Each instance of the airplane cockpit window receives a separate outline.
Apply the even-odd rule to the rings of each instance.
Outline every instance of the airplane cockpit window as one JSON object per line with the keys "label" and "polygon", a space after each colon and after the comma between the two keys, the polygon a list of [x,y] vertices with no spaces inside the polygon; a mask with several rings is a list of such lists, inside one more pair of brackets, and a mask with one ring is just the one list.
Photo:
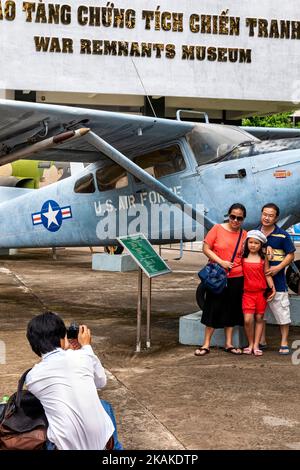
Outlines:
{"label": "airplane cockpit window", "polygon": [[298,149],[300,148],[300,139],[294,139],[277,139],[273,141],[269,141],[269,140],[256,143],[256,142],[247,145],[246,143],[240,145],[233,148],[230,153],[225,156],[223,160],[228,160],[239,159],[244,158],[250,156],[256,156],[260,155],[263,157],[269,153],[282,152],[282,151]]}
{"label": "airplane cockpit window", "polygon": [[[165,176],[182,171],[186,168],[186,165],[179,145],[174,144],[170,146],[166,147],[144,154],[134,158],[134,162],[152,176],[158,179]],[[137,178],[135,178],[136,181],[141,181]]]}
{"label": "airplane cockpit window", "polygon": [[187,139],[193,151],[198,164],[201,165],[217,162],[226,159],[236,159],[240,152],[234,152],[234,150],[240,147],[244,148],[245,153],[250,151],[251,145],[261,141],[245,131],[237,127],[214,124],[197,124],[190,133],[187,134]]}
{"label": "airplane cockpit window", "polygon": [[117,164],[113,164],[100,169],[96,171],[96,176],[97,184],[99,191],[106,191],[116,189],[120,189],[128,186],[128,177],[125,169]]}
{"label": "airplane cockpit window", "polygon": [[95,186],[93,174],[89,174],[84,176],[76,181],[74,188],[74,192],[77,193],[94,193],[95,191]]}

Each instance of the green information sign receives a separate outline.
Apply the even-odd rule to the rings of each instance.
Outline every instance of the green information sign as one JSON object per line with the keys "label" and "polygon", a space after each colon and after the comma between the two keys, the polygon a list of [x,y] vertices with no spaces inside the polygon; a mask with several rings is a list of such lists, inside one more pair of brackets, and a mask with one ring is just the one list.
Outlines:
{"label": "green information sign", "polygon": [[152,278],[153,277],[169,273],[172,271],[160,256],[159,256],[150,243],[143,234],[134,234],[136,235],[119,237],[118,240],[128,251],[132,257],[148,277]]}

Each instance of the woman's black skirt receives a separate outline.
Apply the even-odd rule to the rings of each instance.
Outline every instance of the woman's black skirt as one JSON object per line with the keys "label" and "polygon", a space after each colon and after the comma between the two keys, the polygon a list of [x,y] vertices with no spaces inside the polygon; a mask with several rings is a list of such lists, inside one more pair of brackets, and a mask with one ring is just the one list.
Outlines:
{"label": "woman's black skirt", "polygon": [[244,277],[238,277],[236,278],[228,278],[227,286],[222,293],[217,295],[210,292],[211,291],[206,291],[202,317],[201,322],[205,325],[214,328],[232,327],[238,325],[242,326],[244,324],[244,320],[242,310],[242,303],[243,285]]}

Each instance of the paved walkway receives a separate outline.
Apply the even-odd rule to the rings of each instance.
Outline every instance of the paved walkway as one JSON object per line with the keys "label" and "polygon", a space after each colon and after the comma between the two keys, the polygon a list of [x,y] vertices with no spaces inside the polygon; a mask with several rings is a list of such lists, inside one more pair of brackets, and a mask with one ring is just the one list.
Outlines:
{"label": "paved walkway", "polygon": [[[134,354],[136,323],[137,276],[136,272],[123,274],[92,272],[90,253],[82,250],[64,250],[58,252],[58,261],[53,261],[49,250],[25,251],[12,257],[2,258],[0,273],[1,300],[0,309],[0,340],[6,345],[6,364],[0,364],[0,396],[15,392],[17,379],[22,372],[37,360],[27,344],[25,334],[26,324],[33,315],[39,313],[44,306],[61,314],[67,323],[74,320],[88,324],[93,334],[93,346],[108,371],[108,386],[100,395],[114,404],[119,425],[120,439],[128,449],[300,449],[300,414],[299,391],[300,366],[292,365],[291,357],[283,357],[277,354],[279,337],[277,327],[268,327],[270,349],[261,358],[232,356],[214,348],[208,357],[194,358],[193,347],[178,345],[178,316],[198,310],[194,298],[199,265],[203,258],[196,253],[185,253],[183,260],[174,262],[177,252],[163,251],[175,272],[153,280],[152,350]],[[300,339],[300,328],[292,328],[291,340]]]}

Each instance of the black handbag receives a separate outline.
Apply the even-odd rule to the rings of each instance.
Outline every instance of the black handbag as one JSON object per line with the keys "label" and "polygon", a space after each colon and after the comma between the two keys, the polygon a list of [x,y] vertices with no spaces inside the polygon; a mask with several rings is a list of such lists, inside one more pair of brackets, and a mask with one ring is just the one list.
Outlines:
{"label": "black handbag", "polygon": [[19,381],[17,392],[12,395],[1,411],[0,422],[0,450],[39,450],[43,448],[47,438],[47,432],[48,422],[43,408],[39,400],[30,392],[23,389],[27,373],[32,369],[29,369],[23,373]]}

